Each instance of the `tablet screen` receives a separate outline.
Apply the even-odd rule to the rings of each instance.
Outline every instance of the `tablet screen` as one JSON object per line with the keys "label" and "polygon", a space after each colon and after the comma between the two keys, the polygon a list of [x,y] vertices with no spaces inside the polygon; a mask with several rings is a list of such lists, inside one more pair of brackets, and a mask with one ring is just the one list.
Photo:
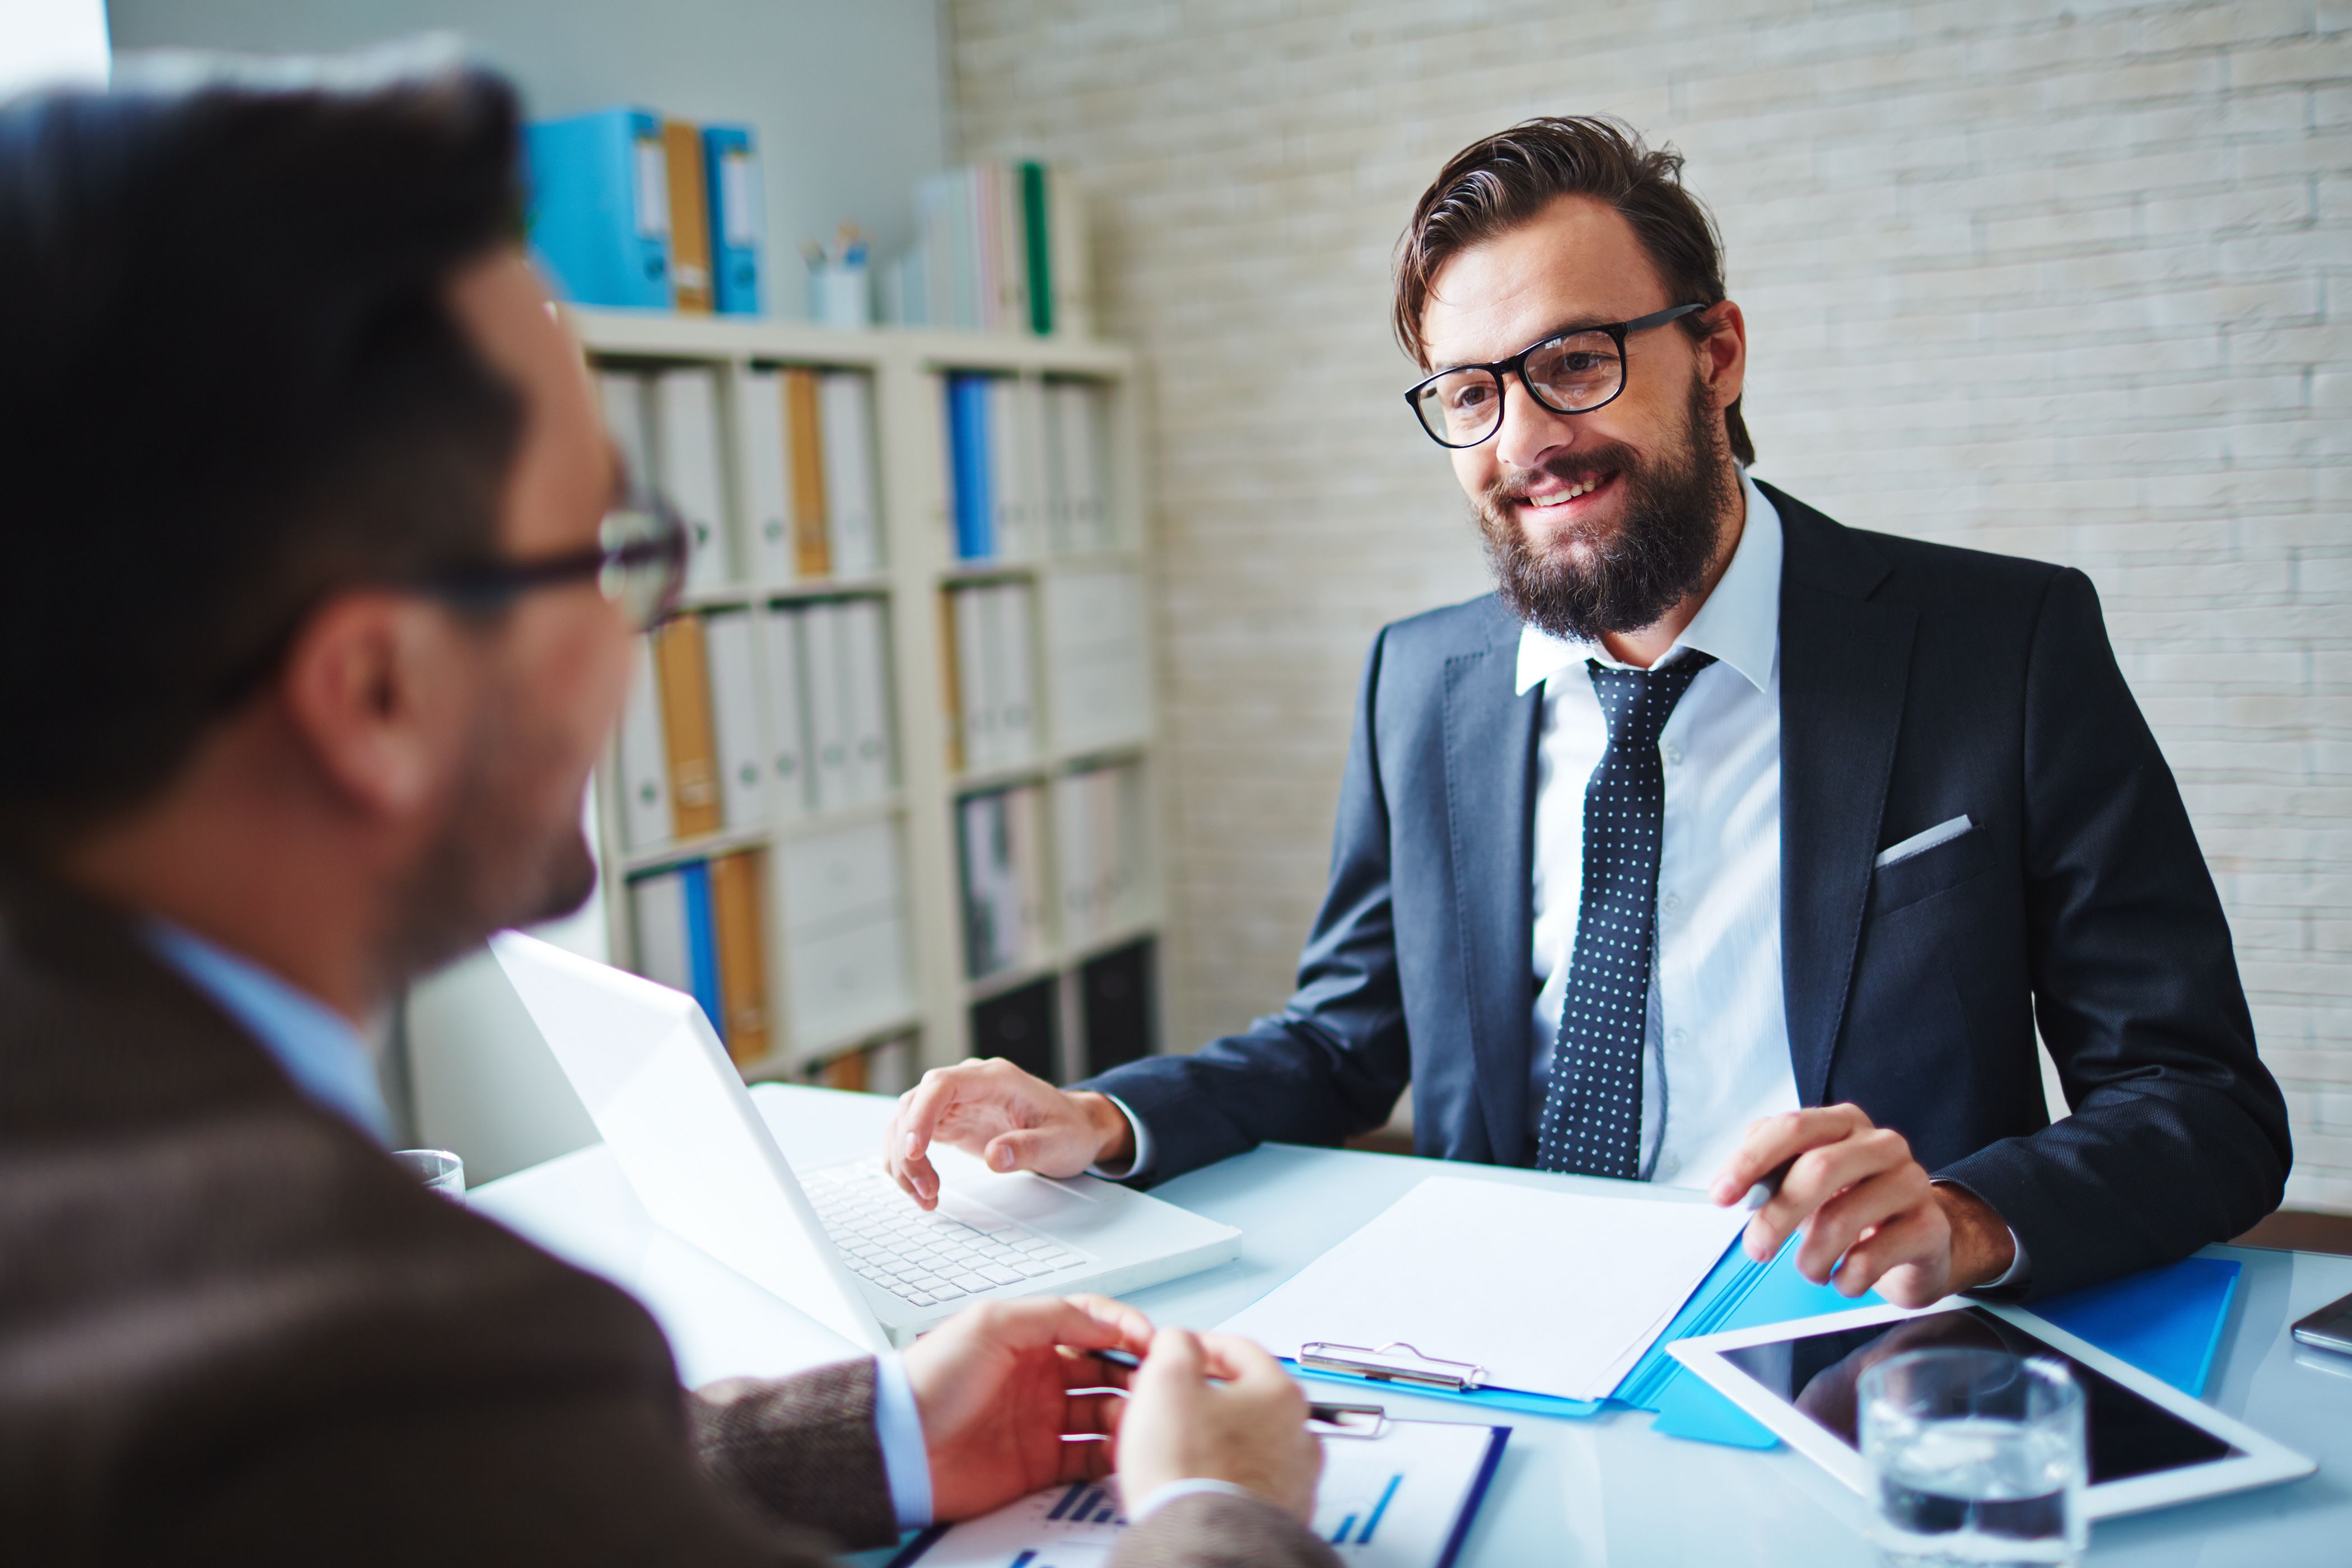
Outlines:
{"label": "tablet screen", "polygon": [[2092,1485],[2215,1461],[2239,1454],[2231,1445],[2051,1346],[2029,1331],[1976,1306],[1855,1329],[1799,1335],[1790,1339],[1721,1352],[1724,1359],[1852,1447],[1858,1446],[1856,1383],[1866,1367],[1901,1352],[1927,1348],[1985,1348],[2053,1359],[2065,1364],[2086,1395],[2089,1479]]}

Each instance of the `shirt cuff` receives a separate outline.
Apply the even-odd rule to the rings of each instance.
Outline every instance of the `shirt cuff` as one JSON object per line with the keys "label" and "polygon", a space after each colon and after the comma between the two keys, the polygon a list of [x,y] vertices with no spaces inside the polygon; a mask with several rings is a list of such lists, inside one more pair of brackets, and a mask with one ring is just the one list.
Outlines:
{"label": "shirt cuff", "polygon": [[1133,1156],[1124,1168],[1114,1170],[1100,1163],[1089,1167],[1088,1174],[1109,1180],[1129,1180],[1147,1174],[1153,1162],[1153,1147],[1148,1130],[1129,1106],[1117,1095],[1105,1095],[1127,1121],[1130,1129],[1134,1150]]}
{"label": "shirt cuff", "polygon": [[902,1531],[927,1528],[932,1521],[933,1504],[927,1450],[916,1399],[900,1357],[885,1352],[875,1357],[875,1424],[898,1525]]}
{"label": "shirt cuff", "polygon": [[2031,1273],[2030,1256],[2012,1226],[2010,1231],[2013,1250],[2012,1263],[2001,1276],[1980,1289],[1995,1289],[2020,1286],[2027,1282]]}
{"label": "shirt cuff", "polygon": [[[2014,1229],[2003,1221],[2012,1241],[2012,1262],[1999,1278],[1972,1288],[1979,1291],[2022,1286],[2029,1280],[2031,1272],[2030,1256]],[[1932,1178],[1932,1185],[1949,1185],[1984,1202],[1983,1198],[1966,1184],[1943,1178]]]}
{"label": "shirt cuff", "polygon": [[1139,1525],[1156,1511],[1184,1497],[1206,1493],[1213,1493],[1255,1500],[1256,1495],[1243,1486],[1223,1480],[1194,1477],[1164,1483],[1146,1497],[1139,1506],[1130,1507],[1126,1513],[1129,1526]]}

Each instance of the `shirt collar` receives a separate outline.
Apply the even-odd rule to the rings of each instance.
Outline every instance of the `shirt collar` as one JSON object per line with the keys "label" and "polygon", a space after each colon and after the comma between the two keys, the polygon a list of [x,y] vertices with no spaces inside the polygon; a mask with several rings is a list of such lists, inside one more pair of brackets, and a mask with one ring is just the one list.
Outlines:
{"label": "shirt collar", "polygon": [[[1708,654],[1739,672],[1759,692],[1769,691],[1779,647],[1778,615],[1783,550],[1782,526],[1775,507],[1745,472],[1740,482],[1746,507],[1743,532],[1722,578],[1668,652],[1687,647]],[[1559,637],[1532,626],[1525,626],[1518,644],[1515,691],[1523,694],[1564,669],[1580,667],[1595,658],[1607,666],[1627,668],[1597,644]]]}
{"label": "shirt collar", "polygon": [[362,1039],[345,1017],[263,968],[168,922],[151,920],[144,933],[153,951],[249,1031],[308,1098],[350,1121],[381,1142],[390,1141],[390,1119],[373,1060]]}

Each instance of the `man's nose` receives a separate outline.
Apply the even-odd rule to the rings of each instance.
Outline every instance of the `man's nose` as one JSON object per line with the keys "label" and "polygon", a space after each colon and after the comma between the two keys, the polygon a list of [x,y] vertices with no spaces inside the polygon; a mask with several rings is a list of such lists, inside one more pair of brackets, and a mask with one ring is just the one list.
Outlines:
{"label": "man's nose", "polygon": [[1548,454],[1573,442],[1575,426],[1569,416],[1559,415],[1537,402],[1515,373],[1504,378],[1501,424],[1494,437],[1496,460],[1507,472],[1537,468]]}

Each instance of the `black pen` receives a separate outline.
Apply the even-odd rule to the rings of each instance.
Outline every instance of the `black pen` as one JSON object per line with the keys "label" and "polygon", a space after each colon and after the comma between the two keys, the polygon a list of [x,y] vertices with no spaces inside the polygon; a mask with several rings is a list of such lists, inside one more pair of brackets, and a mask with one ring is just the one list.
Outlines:
{"label": "black pen", "polygon": [[[1384,1416],[1384,1406],[1374,1405],[1352,1405],[1309,1403],[1309,1419],[1337,1426],[1345,1426],[1349,1416]],[[1107,1349],[1089,1352],[1097,1361],[1131,1372],[1141,1368],[1142,1359],[1131,1352],[1117,1349]]]}

